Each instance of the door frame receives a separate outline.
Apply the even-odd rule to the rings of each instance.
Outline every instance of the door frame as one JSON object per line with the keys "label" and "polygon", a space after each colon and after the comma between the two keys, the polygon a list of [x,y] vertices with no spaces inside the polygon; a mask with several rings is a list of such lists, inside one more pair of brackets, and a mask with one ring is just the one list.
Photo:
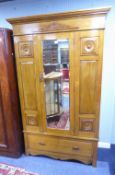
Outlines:
{"label": "door frame", "polygon": [[[37,34],[33,36],[34,46],[34,50],[36,66],[36,76],[38,79],[37,84],[40,94],[39,92],[38,102],[40,98],[40,114],[42,129],[42,131],[49,133],[57,134],[61,134],[73,135],[74,131],[75,115],[75,110],[74,112],[75,107],[74,106],[75,102],[74,95],[74,50],[75,52],[74,43],[74,32],[64,32],[66,33],[61,32],[59,33],[41,34]],[[47,41],[48,39],[52,40],[57,39],[68,39],[69,41],[69,62],[70,60],[69,65],[70,83],[70,130],[65,130],[52,128],[48,128],[47,126],[46,119],[45,100],[44,81],[41,81],[40,83],[39,77],[41,73],[42,75],[44,71],[43,68],[43,62],[42,55],[43,57],[42,46],[42,41],[46,39]]]}

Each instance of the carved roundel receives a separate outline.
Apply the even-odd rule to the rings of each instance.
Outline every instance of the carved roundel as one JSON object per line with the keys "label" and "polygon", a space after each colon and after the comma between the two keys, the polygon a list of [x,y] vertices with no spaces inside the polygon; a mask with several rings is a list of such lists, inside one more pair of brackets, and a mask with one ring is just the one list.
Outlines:
{"label": "carved roundel", "polygon": [[81,38],[81,55],[97,55],[98,53],[98,37],[93,37],[89,38]]}
{"label": "carved roundel", "polygon": [[27,116],[27,124],[29,125],[36,126],[38,123],[37,116]]}
{"label": "carved roundel", "polygon": [[21,41],[23,42],[19,42],[19,57],[33,57],[33,46],[32,41]]}
{"label": "carved roundel", "polygon": [[81,119],[80,120],[80,130],[82,131],[86,131],[93,132],[94,130],[94,119],[87,119],[83,118]]}
{"label": "carved roundel", "polygon": [[87,40],[85,43],[85,44],[84,48],[86,52],[92,52],[95,48],[95,42],[91,40]]}

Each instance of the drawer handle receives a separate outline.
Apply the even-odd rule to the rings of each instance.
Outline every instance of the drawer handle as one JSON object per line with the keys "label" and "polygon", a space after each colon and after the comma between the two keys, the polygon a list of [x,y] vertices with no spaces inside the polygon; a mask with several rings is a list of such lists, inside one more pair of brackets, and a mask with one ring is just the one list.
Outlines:
{"label": "drawer handle", "polygon": [[78,147],[73,147],[72,150],[79,151],[81,149]]}
{"label": "drawer handle", "polygon": [[46,144],[42,142],[37,143],[42,146],[45,146]]}

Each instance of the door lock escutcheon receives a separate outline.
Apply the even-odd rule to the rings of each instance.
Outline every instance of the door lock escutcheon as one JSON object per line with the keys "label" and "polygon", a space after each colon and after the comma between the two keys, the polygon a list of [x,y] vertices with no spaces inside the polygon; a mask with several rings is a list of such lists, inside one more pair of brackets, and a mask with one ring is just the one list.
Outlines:
{"label": "door lock escutcheon", "polygon": [[40,73],[39,78],[40,82],[43,82],[44,80],[44,73]]}

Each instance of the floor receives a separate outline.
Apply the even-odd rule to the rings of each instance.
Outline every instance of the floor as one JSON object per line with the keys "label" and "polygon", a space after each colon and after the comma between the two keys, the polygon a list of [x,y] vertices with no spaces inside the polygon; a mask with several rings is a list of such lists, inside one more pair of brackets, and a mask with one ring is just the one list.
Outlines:
{"label": "floor", "polygon": [[112,144],[111,149],[99,149],[98,152],[98,160],[102,162],[103,161],[104,162],[108,162],[109,166],[110,175],[115,175],[115,145],[113,145]]}
{"label": "floor", "polygon": [[115,145],[112,145],[111,149],[99,149],[98,152],[98,157],[97,166],[96,168],[91,166],[92,165],[85,165],[81,163],[74,161],[66,161],[56,160],[51,158],[40,156],[27,156],[23,155],[19,158],[17,159],[13,158],[9,158],[1,156],[0,157],[0,162],[6,163],[12,165],[18,166],[19,167],[24,168],[28,171],[34,172],[39,174],[40,175],[115,175]]}

